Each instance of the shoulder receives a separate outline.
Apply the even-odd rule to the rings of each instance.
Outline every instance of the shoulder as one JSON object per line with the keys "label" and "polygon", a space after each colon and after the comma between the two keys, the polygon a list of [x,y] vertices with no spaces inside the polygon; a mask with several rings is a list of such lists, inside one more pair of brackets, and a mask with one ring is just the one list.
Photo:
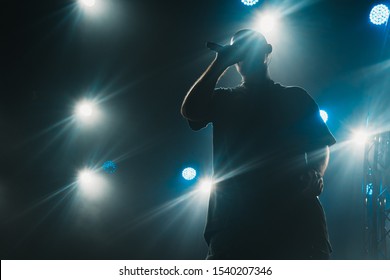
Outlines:
{"label": "shoulder", "polygon": [[312,97],[310,95],[304,88],[296,86],[283,86],[279,85],[283,88],[284,93],[287,94],[292,97],[304,99],[312,99]]}
{"label": "shoulder", "polygon": [[296,86],[280,86],[282,87],[284,92],[284,96],[289,102],[298,103],[302,106],[304,105],[312,107],[319,107],[313,98],[304,88]]}

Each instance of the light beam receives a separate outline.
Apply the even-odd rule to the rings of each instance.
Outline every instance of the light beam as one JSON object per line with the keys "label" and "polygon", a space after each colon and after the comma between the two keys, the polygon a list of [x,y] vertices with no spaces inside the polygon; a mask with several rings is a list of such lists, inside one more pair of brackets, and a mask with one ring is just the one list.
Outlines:
{"label": "light beam", "polygon": [[83,6],[90,8],[95,6],[96,2],[95,0],[79,0],[79,3]]}

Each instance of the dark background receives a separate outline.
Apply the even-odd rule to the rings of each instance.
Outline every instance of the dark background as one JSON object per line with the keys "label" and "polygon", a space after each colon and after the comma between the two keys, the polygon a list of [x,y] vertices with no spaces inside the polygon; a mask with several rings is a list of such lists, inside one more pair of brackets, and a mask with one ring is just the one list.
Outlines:
{"label": "dark background", "polygon": [[[303,86],[329,114],[328,125],[339,141],[332,149],[331,161],[326,177],[326,189],[321,198],[327,214],[330,234],[334,249],[333,259],[364,259],[364,197],[361,186],[363,175],[363,151],[355,148],[348,140],[355,127],[364,126],[369,113],[371,128],[384,130],[389,120],[390,46],[386,28],[370,24],[368,14],[376,1],[329,0],[325,1],[262,1],[254,7],[245,7],[239,0],[175,1],[97,0],[95,12],[82,8],[74,1],[3,1],[1,6],[0,147],[0,187],[1,259],[204,259],[207,249],[202,237],[208,198],[197,195],[185,197],[196,186],[181,179],[181,170],[188,165],[198,167],[199,179],[211,173],[211,127],[195,133],[190,130],[179,111],[183,97],[215,55],[205,48],[205,41],[227,43],[231,35],[241,28],[251,28],[257,12],[277,6],[283,13],[283,22],[274,41],[269,38],[274,50],[270,67],[271,77],[278,83]],[[79,169],[86,167],[99,167],[107,160],[114,160],[118,165],[117,173],[109,174],[99,171],[109,186],[109,193],[98,199],[84,198],[74,183]],[[93,98],[102,112],[102,118],[94,125],[84,126],[72,120],[75,103],[84,98]],[[219,83],[225,87],[239,83],[238,74],[231,70]]]}

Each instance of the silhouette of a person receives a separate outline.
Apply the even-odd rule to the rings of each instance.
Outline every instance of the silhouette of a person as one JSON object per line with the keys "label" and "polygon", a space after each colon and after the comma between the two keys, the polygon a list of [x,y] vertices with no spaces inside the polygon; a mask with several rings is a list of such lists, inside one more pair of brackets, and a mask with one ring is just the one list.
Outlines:
{"label": "silhouette of a person", "polygon": [[[271,81],[268,70],[268,62],[272,47],[261,33],[248,29],[237,31],[231,39],[231,43],[218,52],[215,59],[186,95],[180,111],[194,131],[213,123],[213,164],[215,185],[210,195],[208,214],[205,235],[209,248],[207,259],[328,259],[331,252],[324,211],[318,198],[323,189],[323,176],[329,162],[329,146],[337,142],[320,116],[318,105],[304,89],[297,87],[286,87]],[[234,64],[242,77],[242,83],[235,88],[215,88],[218,80],[227,68]]]}

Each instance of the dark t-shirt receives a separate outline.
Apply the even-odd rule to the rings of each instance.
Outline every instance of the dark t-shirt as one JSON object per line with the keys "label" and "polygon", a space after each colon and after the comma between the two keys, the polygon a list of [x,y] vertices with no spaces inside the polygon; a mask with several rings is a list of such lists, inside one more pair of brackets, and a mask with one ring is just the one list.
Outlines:
{"label": "dark t-shirt", "polygon": [[298,250],[305,246],[314,246],[325,252],[330,252],[324,212],[318,198],[304,199],[299,195],[302,185],[299,178],[305,168],[305,153],[334,144],[335,140],[320,116],[319,107],[305,90],[297,87],[285,87],[270,81],[268,85],[258,88],[248,88],[245,84],[234,88],[217,88],[213,95],[213,101],[208,113],[208,119],[197,122],[189,121],[192,129],[199,130],[211,122],[213,126],[213,161],[215,186],[210,196],[208,215],[205,236],[207,243],[213,238],[224,239],[229,246],[239,246],[242,250],[249,241],[251,250],[257,247],[265,248],[271,243],[279,243],[271,249],[277,252],[276,246],[290,250]]}

